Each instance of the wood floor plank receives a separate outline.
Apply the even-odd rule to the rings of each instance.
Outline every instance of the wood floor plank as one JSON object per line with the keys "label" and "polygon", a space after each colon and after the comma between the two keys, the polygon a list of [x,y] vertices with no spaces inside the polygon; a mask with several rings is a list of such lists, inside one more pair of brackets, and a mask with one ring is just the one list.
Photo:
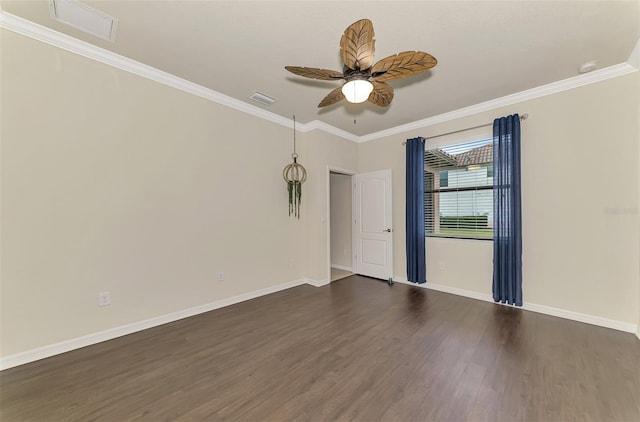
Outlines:
{"label": "wood floor plank", "polygon": [[321,288],[301,286],[11,369],[0,372],[0,421],[13,421],[368,421],[640,421],[640,343],[634,335],[406,285],[389,286],[384,282],[353,275]]}

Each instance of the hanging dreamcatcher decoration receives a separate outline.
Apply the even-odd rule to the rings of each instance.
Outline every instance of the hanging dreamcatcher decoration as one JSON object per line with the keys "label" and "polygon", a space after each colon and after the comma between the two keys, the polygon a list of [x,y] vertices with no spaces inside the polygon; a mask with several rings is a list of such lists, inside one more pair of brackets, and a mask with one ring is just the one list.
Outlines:
{"label": "hanging dreamcatcher decoration", "polygon": [[283,178],[287,184],[289,205],[289,216],[293,215],[298,218],[300,218],[301,186],[305,181],[307,176],[306,169],[301,165],[297,163],[298,154],[296,152],[295,116],[293,116],[293,133],[294,137],[292,158],[294,162],[284,167],[283,172]]}

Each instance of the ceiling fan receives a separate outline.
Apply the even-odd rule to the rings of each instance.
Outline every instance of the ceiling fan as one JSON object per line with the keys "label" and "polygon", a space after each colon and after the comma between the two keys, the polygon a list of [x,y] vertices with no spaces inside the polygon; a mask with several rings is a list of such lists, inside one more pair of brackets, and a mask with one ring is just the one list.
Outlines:
{"label": "ceiling fan", "polygon": [[394,97],[393,88],[386,82],[414,75],[430,69],[437,64],[437,60],[430,54],[418,51],[406,51],[385,58],[374,64],[375,43],[373,25],[369,19],[361,19],[348,27],[340,39],[341,56],[343,63],[343,72],[324,69],[292,66],[285,66],[285,69],[297,75],[309,78],[323,80],[338,80],[343,79],[347,82],[332,91],[319,103],[318,107],[323,107],[331,105],[345,99],[350,102],[357,103],[368,101],[379,106],[385,107],[389,105]]}

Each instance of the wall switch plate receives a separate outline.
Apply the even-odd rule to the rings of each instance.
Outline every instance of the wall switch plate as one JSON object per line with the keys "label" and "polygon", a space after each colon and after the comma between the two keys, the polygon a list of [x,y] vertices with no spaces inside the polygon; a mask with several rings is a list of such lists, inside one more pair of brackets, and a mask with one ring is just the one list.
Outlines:
{"label": "wall switch plate", "polygon": [[99,300],[98,304],[100,307],[104,306],[108,306],[112,303],[111,302],[110,292],[106,291],[108,292],[100,292],[99,295]]}
{"label": "wall switch plate", "polygon": [[218,279],[219,281],[223,281],[224,279],[224,273],[222,272],[221,271],[218,275]]}

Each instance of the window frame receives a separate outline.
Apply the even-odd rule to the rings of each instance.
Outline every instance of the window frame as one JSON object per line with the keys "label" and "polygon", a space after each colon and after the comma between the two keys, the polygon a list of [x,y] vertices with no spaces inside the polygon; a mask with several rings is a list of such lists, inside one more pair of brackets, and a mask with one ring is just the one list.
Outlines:
{"label": "window frame", "polygon": [[[493,234],[489,237],[484,236],[464,235],[456,235],[437,233],[433,233],[436,218],[441,218],[442,215],[435,216],[435,205],[436,201],[433,194],[438,194],[449,192],[480,192],[489,190],[494,191],[493,184],[456,187],[449,187],[450,183],[445,187],[441,187],[435,188],[435,182],[441,180],[441,172],[446,171],[448,176],[451,170],[460,169],[465,167],[468,169],[470,165],[463,165],[458,167],[452,166],[428,166],[426,162],[426,152],[438,149],[442,151],[454,147],[459,147],[464,148],[468,145],[485,142],[485,143],[474,148],[479,148],[483,146],[492,145],[492,139],[488,137],[482,137],[473,139],[442,146],[433,146],[425,150],[425,165],[424,176],[425,182],[424,191],[425,195],[424,199],[425,217],[425,238],[438,238],[489,241],[493,241]],[[493,175],[493,160],[478,164],[487,168],[487,180]],[[431,174],[431,180],[430,187],[427,183],[428,178],[427,174]],[[427,211],[427,207],[431,207],[432,212],[428,215]],[[493,211],[493,200],[490,207]],[[449,183],[450,176],[447,180]]]}

